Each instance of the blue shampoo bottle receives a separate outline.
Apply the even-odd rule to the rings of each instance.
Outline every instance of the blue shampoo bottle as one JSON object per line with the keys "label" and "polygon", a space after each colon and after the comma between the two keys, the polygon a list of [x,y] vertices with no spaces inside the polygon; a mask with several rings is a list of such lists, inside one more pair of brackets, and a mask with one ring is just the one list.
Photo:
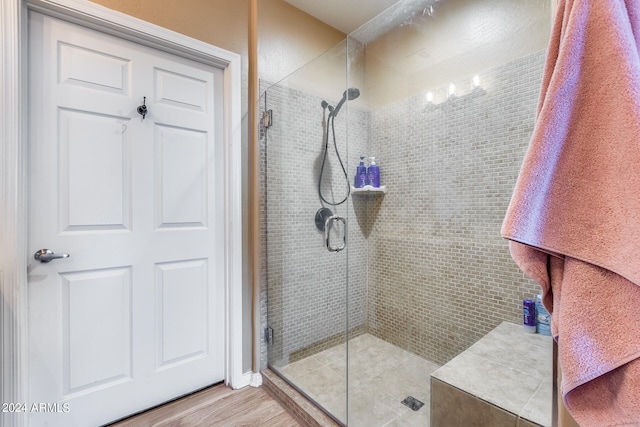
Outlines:
{"label": "blue shampoo bottle", "polygon": [[357,168],[354,183],[354,188],[361,188],[368,184],[367,173],[367,168],[364,164],[364,156],[360,156],[360,163]]}
{"label": "blue shampoo bottle", "polygon": [[380,171],[379,167],[375,162],[375,157],[371,157],[371,161],[369,166],[367,170],[368,184],[376,188],[380,187]]}

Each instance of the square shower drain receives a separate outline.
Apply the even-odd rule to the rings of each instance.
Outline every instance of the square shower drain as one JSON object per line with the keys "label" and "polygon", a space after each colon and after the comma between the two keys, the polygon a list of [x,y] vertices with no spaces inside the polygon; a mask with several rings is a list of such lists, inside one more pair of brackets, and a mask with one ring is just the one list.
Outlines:
{"label": "square shower drain", "polygon": [[415,398],[411,396],[406,397],[401,403],[408,407],[414,411],[418,411],[424,404],[424,403]]}

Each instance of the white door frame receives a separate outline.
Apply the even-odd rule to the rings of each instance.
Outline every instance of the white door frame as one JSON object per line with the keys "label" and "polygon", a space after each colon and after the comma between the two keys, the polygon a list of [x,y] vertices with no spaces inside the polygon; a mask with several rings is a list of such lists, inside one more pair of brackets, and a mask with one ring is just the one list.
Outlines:
{"label": "white door frame", "polygon": [[[154,48],[221,68],[224,73],[224,90],[225,242],[225,382],[233,388],[244,387],[255,380],[251,373],[242,373],[242,267],[241,170],[241,59],[239,55],[84,0],[1,0],[0,5],[0,62],[0,158],[0,379],[0,402],[13,403],[25,403],[27,398],[28,373],[26,369],[28,360],[27,265],[30,258],[26,247],[28,227],[27,216],[27,149],[29,129],[27,56],[27,11],[32,10],[67,20]],[[28,417],[20,413],[0,413],[0,424],[9,427],[26,425]]]}

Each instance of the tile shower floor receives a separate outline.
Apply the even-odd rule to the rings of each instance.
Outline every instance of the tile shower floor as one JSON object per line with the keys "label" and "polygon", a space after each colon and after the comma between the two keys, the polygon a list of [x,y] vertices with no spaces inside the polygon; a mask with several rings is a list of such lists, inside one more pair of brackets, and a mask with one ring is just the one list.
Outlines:
{"label": "tile shower floor", "polygon": [[[430,423],[430,376],[439,366],[368,334],[365,334],[349,340],[349,427],[411,427],[415,426],[428,427]],[[346,359],[345,344],[341,344],[285,366],[275,367],[278,371],[341,421],[346,424]],[[401,403],[409,395],[425,404],[420,409],[415,411]]]}

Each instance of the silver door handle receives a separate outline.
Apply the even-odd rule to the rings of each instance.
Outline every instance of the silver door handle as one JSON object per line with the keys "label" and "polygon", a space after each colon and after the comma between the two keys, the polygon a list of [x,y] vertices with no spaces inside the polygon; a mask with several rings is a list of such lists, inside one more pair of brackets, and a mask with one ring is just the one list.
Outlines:
{"label": "silver door handle", "polygon": [[68,258],[70,255],[67,253],[61,253],[57,254],[49,249],[39,249],[34,255],[34,259],[35,259],[43,263],[47,263],[55,259]]}
{"label": "silver door handle", "polygon": [[[325,244],[327,248],[330,252],[338,252],[344,249],[346,245],[346,221],[343,217],[336,215],[327,218],[325,222],[325,227],[324,231],[325,237]],[[343,237],[343,241],[341,246],[335,246],[331,245],[330,238],[330,230],[333,222],[342,221],[344,230]]]}

